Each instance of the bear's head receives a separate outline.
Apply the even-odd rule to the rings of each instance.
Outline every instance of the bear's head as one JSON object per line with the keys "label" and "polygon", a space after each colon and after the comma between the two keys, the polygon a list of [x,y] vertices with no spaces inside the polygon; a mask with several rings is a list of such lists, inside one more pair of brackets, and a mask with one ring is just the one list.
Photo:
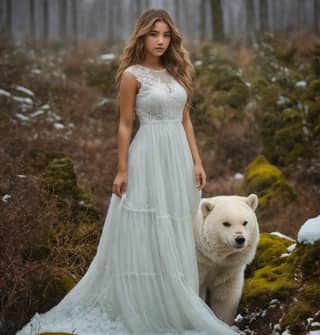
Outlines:
{"label": "bear's head", "polygon": [[259,228],[255,211],[258,205],[258,197],[253,193],[246,197],[238,196],[218,196],[210,198],[203,198],[200,205],[200,212],[201,216],[200,221],[201,226],[200,231],[201,245],[205,250],[207,255],[214,254],[214,260],[219,255],[223,258],[236,253],[248,253],[248,263],[254,256],[255,250],[259,240]]}

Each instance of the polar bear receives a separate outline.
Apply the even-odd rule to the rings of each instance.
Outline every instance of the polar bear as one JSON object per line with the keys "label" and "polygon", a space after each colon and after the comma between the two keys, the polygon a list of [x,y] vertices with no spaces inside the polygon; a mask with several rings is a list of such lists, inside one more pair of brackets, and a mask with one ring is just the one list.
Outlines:
{"label": "polar bear", "polygon": [[202,299],[207,302],[218,318],[231,325],[235,316],[241,296],[244,280],[244,273],[246,266],[253,260],[259,240],[259,228],[255,211],[258,205],[258,198],[254,193],[246,197],[238,196],[219,196],[208,198],[202,198],[193,222],[193,226],[199,273],[199,283],[200,281],[199,293]]}

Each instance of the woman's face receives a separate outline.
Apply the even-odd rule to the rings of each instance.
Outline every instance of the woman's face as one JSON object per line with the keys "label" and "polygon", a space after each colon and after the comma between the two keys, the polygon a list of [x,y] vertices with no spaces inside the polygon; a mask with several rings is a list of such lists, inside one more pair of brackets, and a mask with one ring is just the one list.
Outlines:
{"label": "woman's face", "polygon": [[171,39],[171,33],[169,27],[165,22],[161,21],[157,21],[154,25],[151,31],[145,36],[144,45],[145,52],[148,53],[153,56],[159,57],[164,54],[168,47],[170,43]]}

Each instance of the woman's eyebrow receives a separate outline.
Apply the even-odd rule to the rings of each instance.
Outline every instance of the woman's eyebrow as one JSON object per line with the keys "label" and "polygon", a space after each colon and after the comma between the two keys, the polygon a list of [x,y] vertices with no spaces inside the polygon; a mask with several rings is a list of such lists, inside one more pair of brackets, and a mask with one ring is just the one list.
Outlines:
{"label": "woman's eyebrow", "polygon": [[[149,32],[161,32],[158,30],[154,30],[154,29]],[[167,31],[163,32],[165,33],[171,33],[171,31],[169,30]]]}

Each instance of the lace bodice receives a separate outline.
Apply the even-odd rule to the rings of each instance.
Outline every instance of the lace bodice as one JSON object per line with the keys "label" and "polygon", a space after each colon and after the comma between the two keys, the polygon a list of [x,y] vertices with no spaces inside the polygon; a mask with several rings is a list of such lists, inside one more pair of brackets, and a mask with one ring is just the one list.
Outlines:
{"label": "lace bodice", "polygon": [[154,70],[138,64],[136,64],[128,67],[124,72],[128,72],[132,73],[142,86],[136,96],[136,104],[135,109],[141,124],[145,123],[169,120],[182,121],[183,110],[187,99],[187,94],[185,89],[166,69]]}

